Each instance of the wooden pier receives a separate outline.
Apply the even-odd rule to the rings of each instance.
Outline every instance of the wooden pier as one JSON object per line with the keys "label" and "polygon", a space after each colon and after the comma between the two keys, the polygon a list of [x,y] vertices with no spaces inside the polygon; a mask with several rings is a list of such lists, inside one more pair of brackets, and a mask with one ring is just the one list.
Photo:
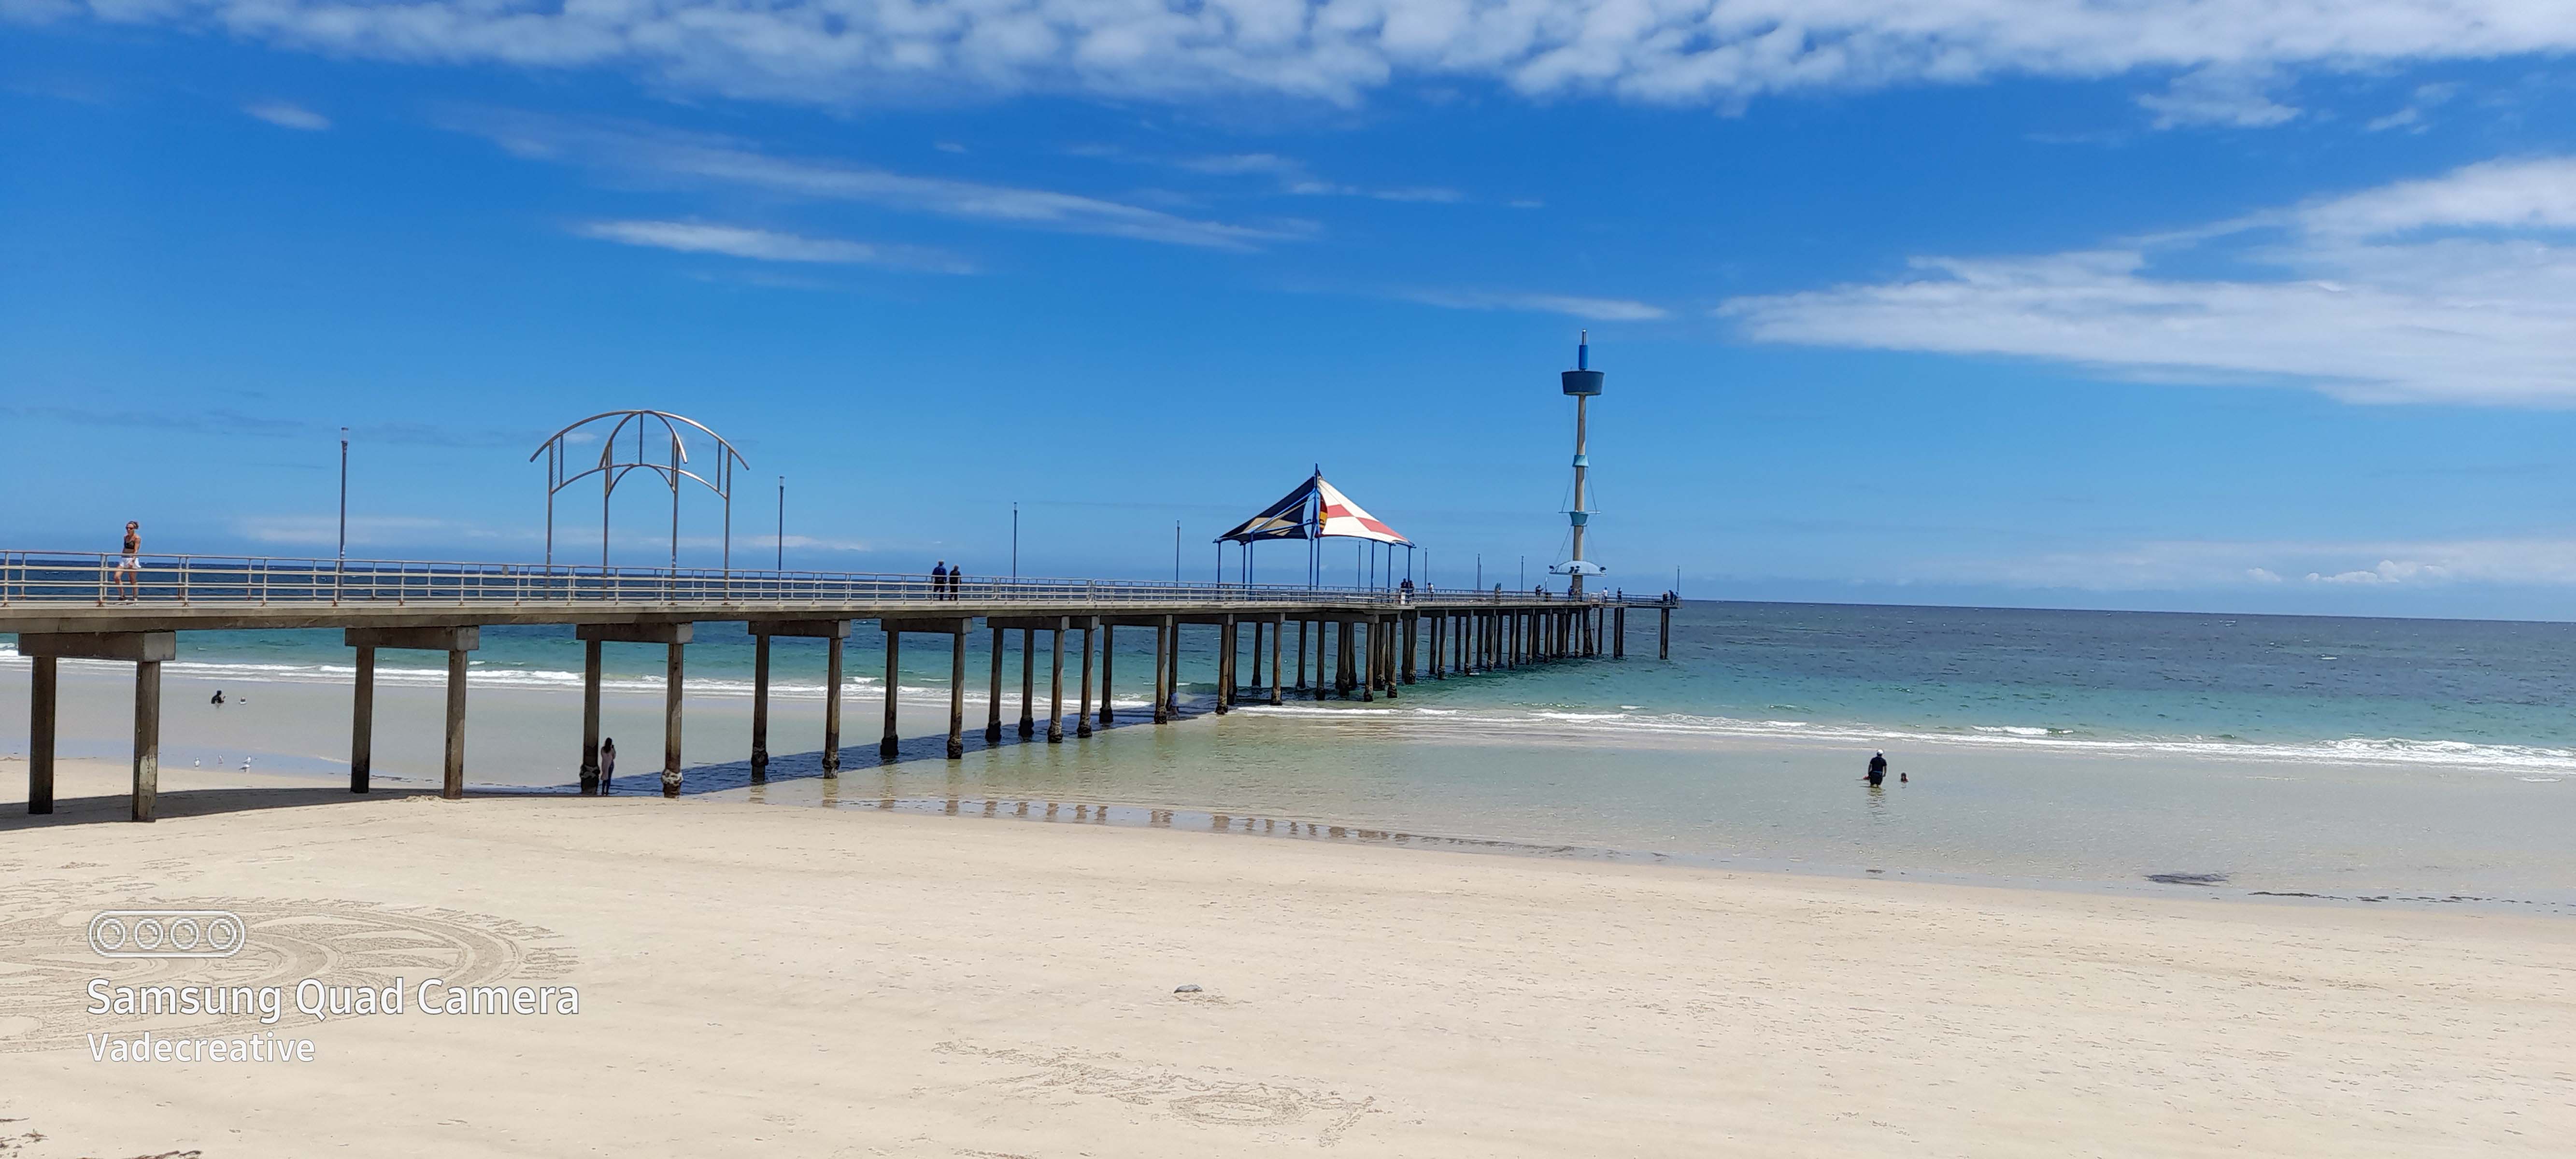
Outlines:
{"label": "wooden pier", "polygon": [[1525,665],[1624,654],[1629,608],[1658,611],[1658,657],[1668,659],[1672,603],[1503,592],[1447,592],[1074,580],[975,580],[949,587],[924,576],[151,556],[135,599],[118,600],[104,558],[63,553],[0,552],[0,632],[14,632],[32,667],[28,811],[52,812],[59,659],[132,662],[135,675],[132,820],[151,821],[158,776],[161,665],[177,658],[180,634],[204,630],[339,629],[356,657],[349,788],[369,791],[376,651],[401,648],[445,653],[447,671],[442,796],[462,797],[466,764],[466,665],[487,625],[569,626],[585,647],[579,785],[598,791],[602,643],[658,644],[666,648],[664,749],[659,781],[666,796],[681,792],[684,657],[698,623],[745,623],[754,639],[754,703],[748,755],[755,780],[768,766],[772,638],[826,641],[823,776],[840,769],[844,643],[861,623],[885,633],[882,757],[898,751],[899,662],[905,636],[946,637],[950,664],[946,757],[963,758],[969,635],[980,625],[992,634],[984,740],[1002,739],[1005,633],[1020,634],[1018,736],[1036,737],[1038,637],[1049,654],[1043,724],[1047,744],[1065,740],[1069,643],[1077,739],[1112,721],[1112,649],[1118,628],[1154,632],[1154,671],[1146,676],[1154,724],[1176,718],[1183,630],[1206,629],[1215,636],[1215,713],[1230,713],[1246,694],[1274,706],[1291,696],[1398,699],[1415,682],[1499,672]]}

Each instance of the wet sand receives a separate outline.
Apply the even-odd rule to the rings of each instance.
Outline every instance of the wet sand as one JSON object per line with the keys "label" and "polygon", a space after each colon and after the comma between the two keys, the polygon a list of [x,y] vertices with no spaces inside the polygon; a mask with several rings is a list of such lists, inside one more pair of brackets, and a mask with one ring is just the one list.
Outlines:
{"label": "wet sand", "polygon": [[[2576,1130],[2576,922],[2474,912],[2246,904],[1504,857],[1097,825],[1058,825],[660,797],[351,798],[331,788],[217,788],[234,775],[172,769],[156,825],[122,824],[122,766],[84,760],[64,769],[64,811],[47,820],[0,808],[0,1118],[25,1155],[527,1154],[1072,1155],[2405,1155],[2554,1153]],[[329,980],[577,987],[579,1013],[308,1018],[289,1007],[267,1032],[315,1043],[312,1063],[97,1063],[85,1034],[263,1029],[84,1011],[87,981],[287,986],[315,972]],[[250,924],[250,949],[218,962],[97,959],[82,938],[96,909],[150,906],[234,910]],[[0,762],[0,792],[23,793],[23,763]]]}

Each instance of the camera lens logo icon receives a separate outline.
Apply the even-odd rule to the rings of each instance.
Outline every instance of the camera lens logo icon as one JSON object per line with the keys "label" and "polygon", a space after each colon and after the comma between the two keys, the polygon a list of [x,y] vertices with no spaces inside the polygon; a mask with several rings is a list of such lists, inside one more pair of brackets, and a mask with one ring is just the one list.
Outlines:
{"label": "camera lens logo icon", "polygon": [[226,911],[160,910],[100,911],[88,924],[88,941],[94,953],[106,958],[227,958],[239,953],[246,943],[246,927],[239,915]]}

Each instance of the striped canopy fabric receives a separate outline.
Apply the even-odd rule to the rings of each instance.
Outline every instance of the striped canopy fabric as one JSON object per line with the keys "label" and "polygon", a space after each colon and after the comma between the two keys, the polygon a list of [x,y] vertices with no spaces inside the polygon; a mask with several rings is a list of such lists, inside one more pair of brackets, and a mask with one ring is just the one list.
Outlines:
{"label": "striped canopy fabric", "polygon": [[1286,496],[1247,521],[1217,538],[1219,542],[1228,541],[1242,543],[1279,539],[1304,539],[1309,537],[1306,505],[1315,493],[1315,486],[1321,479],[1317,476],[1301,484]]}
{"label": "striped canopy fabric", "polygon": [[1392,544],[1411,546],[1410,541],[1370,514],[1318,475],[1309,482],[1317,491],[1321,505],[1320,535],[1327,537],[1348,537]]}

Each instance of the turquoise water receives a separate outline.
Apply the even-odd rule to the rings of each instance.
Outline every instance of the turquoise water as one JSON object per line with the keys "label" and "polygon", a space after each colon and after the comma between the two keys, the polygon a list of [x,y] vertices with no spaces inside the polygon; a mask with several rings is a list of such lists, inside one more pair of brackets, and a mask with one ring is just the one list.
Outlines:
{"label": "turquoise water", "polygon": [[[2153,749],[2324,759],[2368,759],[2576,775],[2576,624],[1767,604],[1688,603],[1676,614],[1671,662],[1654,660],[1653,613],[1633,614],[1628,658],[1543,666],[1408,686],[1398,705],[1477,712],[1494,723],[1588,724],[1609,735],[1835,736],[2072,748]],[[250,679],[346,679],[351,659],[334,631],[188,634],[183,660]],[[490,627],[472,662],[477,682],[534,687],[577,687],[582,651],[567,628]],[[687,657],[690,683],[717,694],[749,691],[752,643],[739,624],[702,624]],[[820,642],[779,639],[775,675],[784,696],[818,695],[823,664]],[[854,696],[870,696],[883,678],[882,636],[862,624],[848,645],[844,668]],[[658,688],[664,661],[658,645],[608,645],[604,661],[610,679]],[[903,684],[924,694],[945,693],[948,653],[916,636],[903,655]],[[1184,693],[1202,699],[1213,690],[1213,628],[1184,631]],[[1150,662],[1150,630],[1119,633],[1120,696],[1140,699]],[[989,663],[987,636],[969,639],[969,694],[979,696]],[[387,652],[380,664],[438,675],[436,656]],[[1004,684],[1016,695],[1016,636]],[[1049,657],[1040,634],[1040,683]]]}
{"label": "turquoise water", "polygon": [[[1014,813],[1021,802],[1217,828],[1339,826],[1386,837],[1761,866],[2098,883],[2187,874],[2229,891],[2576,906],[2576,749],[2565,733],[2576,712],[2576,625],[1922,608],[1692,603],[1676,614],[1672,660],[1654,658],[1653,614],[1632,615],[1629,655],[1411,684],[1396,701],[1292,700],[1216,719],[1206,714],[1213,628],[1184,633],[1195,719],[1173,728],[1128,724],[1081,743],[981,743],[987,639],[969,640],[969,756],[941,759],[948,653],[917,637],[904,654],[907,747],[892,763],[874,757],[881,636],[861,627],[845,660],[851,695],[842,776],[819,776],[820,644],[779,641],[777,759],[766,785],[751,786],[744,757],[752,646],[738,625],[702,625],[690,652],[689,790],[791,803]],[[475,747],[482,779],[524,784],[569,782],[581,648],[566,629],[492,628],[475,658]],[[318,770],[343,750],[348,656],[333,633],[187,635],[175,679],[264,686],[265,734],[220,743],[295,755]],[[378,768],[390,777],[434,771],[435,657],[387,653]],[[610,645],[609,734],[625,736],[629,770],[653,768],[663,654],[656,646]],[[1150,631],[1120,632],[1120,701],[1140,704],[1149,663]],[[1907,777],[1875,791],[1858,784],[1860,764],[1881,748]],[[200,709],[169,727],[245,730],[254,716]],[[106,714],[95,727],[102,754],[120,743]],[[1039,636],[1038,715],[1045,712],[1046,656]],[[1017,697],[1017,652],[1006,663],[1006,697]]]}

